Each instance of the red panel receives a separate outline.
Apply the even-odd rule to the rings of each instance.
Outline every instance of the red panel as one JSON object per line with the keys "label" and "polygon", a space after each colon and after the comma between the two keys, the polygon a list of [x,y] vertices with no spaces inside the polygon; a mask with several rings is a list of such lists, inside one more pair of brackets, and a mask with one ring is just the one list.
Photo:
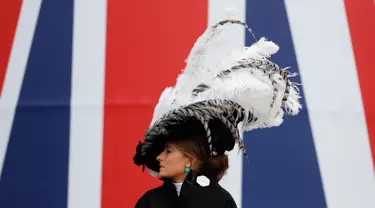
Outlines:
{"label": "red panel", "polygon": [[373,0],[345,0],[345,3],[352,41],[355,57],[360,84],[361,92],[365,110],[367,125],[371,145],[373,161],[375,167],[375,95],[375,81],[374,83],[375,72],[373,62],[374,58],[375,44],[375,4]]}
{"label": "red panel", "polygon": [[0,89],[0,96],[1,94],[4,80],[7,67],[12,46],[19,15],[22,2],[21,0],[12,0],[10,1],[3,1],[0,5],[0,26],[1,30],[0,37]]}
{"label": "red panel", "polygon": [[133,158],[137,141],[143,140],[143,135],[151,121],[152,112],[161,92],[168,85],[174,85],[177,76],[185,66],[184,62],[197,37],[203,33],[207,25],[208,2],[204,0],[182,1],[167,0],[161,1],[138,1],[108,0],[106,68],[104,135],[102,208],[132,207],[145,191],[160,184],[159,180],[151,177],[147,172],[142,174],[141,169],[133,164]]}

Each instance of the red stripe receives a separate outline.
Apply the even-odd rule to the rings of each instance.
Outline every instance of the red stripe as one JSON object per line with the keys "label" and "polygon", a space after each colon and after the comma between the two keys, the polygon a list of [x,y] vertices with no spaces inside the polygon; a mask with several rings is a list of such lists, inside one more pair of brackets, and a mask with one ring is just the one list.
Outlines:
{"label": "red stripe", "polygon": [[374,83],[375,72],[373,63],[375,46],[375,4],[373,0],[345,0],[345,3],[349,25],[355,57],[362,96],[365,112],[372,153],[373,161],[375,167],[375,99],[374,95],[375,91],[375,81]]}
{"label": "red stripe", "polygon": [[0,29],[1,27],[0,48],[0,95],[1,95],[7,67],[15,33],[18,19],[22,2],[21,0],[13,0],[11,1],[3,1],[0,6]]}
{"label": "red stripe", "polygon": [[141,167],[134,166],[132,158],[135,152],[135,148],[138,140],[143,140],[143,135],[150,122],[154,107],[162,90],[168,85],[174,85],[177,74],[184,68],[184,61],[195,40],[204,30],[207,24],[208,2],[199,0],[191,1],[175,1],[171,0],[161,1],[138,1],[108,0],[106,70],[104,133],[102,203],[103,208],[133,207],[140,196],[148,189],[159,185],[160,181],[141,171]]}

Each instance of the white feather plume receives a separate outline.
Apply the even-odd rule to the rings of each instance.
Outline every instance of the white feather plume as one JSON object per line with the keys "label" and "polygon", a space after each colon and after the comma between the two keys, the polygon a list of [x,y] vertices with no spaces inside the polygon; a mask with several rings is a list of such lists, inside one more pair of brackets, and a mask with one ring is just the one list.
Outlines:
{"label": "white feather plume", "polygon": [[[278,126],[283,122],[283,117],[285,112],[291,115],[296,115],[301,108],[299,101],[299,91],[295,84],[289,81],[286,82],[280,73],[275,69],[271,69],[263,63],[269,63],[267,59],[279,50],[279,46],[272,42],[262,38],[258,41],[249,47],[245,47],[240,50],[225,51],[220,48],[220,39],[226,29],[230,24],[216,25],[209,28],[199,37],[191,51],[186,61],[186,68],[178,77],[175,87],[169,87],[164,90],[154,111],[153,123],[170,111],[196,102],[212,99],[221,100],[230,100],[237,103],[243,107],[246,112],[250,112],[257,118],[257,122],[247,123],[241,122],[238,127],[240,134],[251,129]],[[202,83],[209,87],[196,95],[192,93],[195,88]],[[290,85],[287,99],[283,101],[287,83]],[[219,73],[226,70],[231,72],[223,76],[218,77]],[[230,70],[234,67],[239,65],[243,66],[234,70]],[[294,76],[294,74],[289,74],[289,77]]]}

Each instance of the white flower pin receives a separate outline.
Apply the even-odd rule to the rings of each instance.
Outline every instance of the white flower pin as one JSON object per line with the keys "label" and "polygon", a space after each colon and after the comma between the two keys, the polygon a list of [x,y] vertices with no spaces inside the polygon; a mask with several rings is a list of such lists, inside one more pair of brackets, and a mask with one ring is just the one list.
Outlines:
{"label": "white flower pin", "polygon": [[210,181],[206,176],[200,175],[202,176],[198,176],[196,180],[199,185],[203,187],[209,186],[210,182]]}

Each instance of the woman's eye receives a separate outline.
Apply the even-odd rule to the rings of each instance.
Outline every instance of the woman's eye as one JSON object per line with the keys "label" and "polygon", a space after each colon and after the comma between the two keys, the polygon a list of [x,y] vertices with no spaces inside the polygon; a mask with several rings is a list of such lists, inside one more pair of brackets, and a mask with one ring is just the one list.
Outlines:
{"label": "woman's eye", "polygon": [[166,153],[171,153],[172,152],[172,148],[168,146],[165,146],[163,151]]}

